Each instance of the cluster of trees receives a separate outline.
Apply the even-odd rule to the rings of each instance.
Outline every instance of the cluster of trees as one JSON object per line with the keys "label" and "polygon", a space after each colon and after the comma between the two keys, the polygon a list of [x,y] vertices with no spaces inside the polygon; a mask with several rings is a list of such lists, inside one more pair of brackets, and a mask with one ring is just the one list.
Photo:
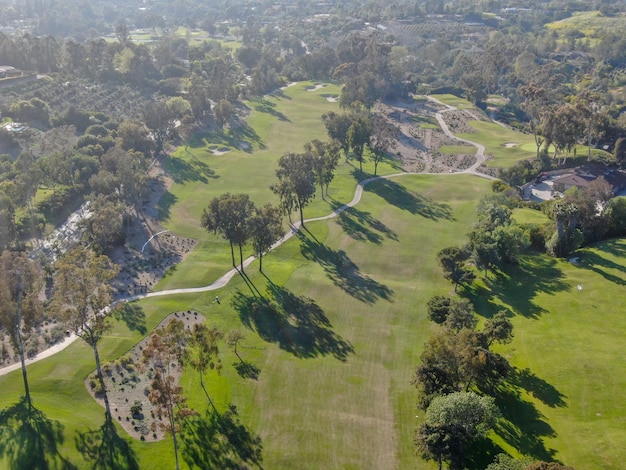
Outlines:
{"label": "cluster of trees", "polygon": [[235,259],[234,246],[238,246],[241,272],[244,272],[243,246],[251,241],[255,251],[260,260],[259,268],[262,273],[262,255],[283,235],[282,218],[279,210],[270,204],[260,207],[256,207],[247,194],[235,194],[225,193],[213,199],[202,213],[201,224],[207,231],[219,234],[230,243],[233,267],[237,266]]}
{"label": "cluster of trees", "polygon": [[356,101],[349,106],[348,110],[340,113],[330,112],[323,115],[322,119],[327,130],[328,136],[342,149],[347,160],[351,157],[357,160],[361,171],[364,160],[365,150],[369,150],[371,160],[374,164],[374,172],[376,176],[378,166],[395,146],[398,133],[397,128],[387,121],[383,114],[369,111],[363,107],[362,102]]}
{"label": "cluster of trees", "polygon": [[243,247],[250,242],[260,262],[259,268],[262,273],[262,257],[283,234],[282,215],[287,215],[291,218],[292,212],[298,210],[301,226],[304,225],[304,208],[313,200],[318,186],[323,199],[327,193],[329,185],[333,178],[340,154],[340,146],[336,141],[324,142],[316,139],[305,144],[303,153],[287,152],[279,158],[276,174],[278,180],[270,189],[279,197],[280,203],[279,208],[268,204],[257,208],[247,194],[235,194],[225,193],[213,199],[203,211],[200,224],[208,231],[220,235],[230,243],[232,263],[236,268],[234,248],[239,247],[239,263],[241,271],[244,271]]}
{"label": "cluster of trees", "polygon": [[567,256],[583,245],[593,243],[608,237],[623,236],[626,232],[624,222],[626,215],[626,198],[622,196],[613,198],[611,186],[603,178],[599,178],[583,189],[572,188],[564,193],[564,197],[544,204],[543,209],[550,217],[553,223],[552,236],[546,237],[545,244],[546,251],[554,256],[561,257]]}
{"label": "cluster of trees", "polygon": [[[21,247],[24,241],[42,237],[46,223],[59,223],[59,212],[68,204],[76,204],[86,199],[92,203],[92,216],[85,221],[85,236],[102,251],[125,241],[124,220],[139,216],[142,198],[148,190],[149,179],[147,172],[154,143],[143,123],[136,121],[126,121],[119,123],[107,121],[102,124],[90,124],[78,138],[75,125],[65,125],[56,127],[35,141],[14,160],[8,155],[1,157],[0,174],[0,214],[4,222],[0,245],[2,249]],[[39,188],[47,188],[49,196],[35,199]]]}
{"label": "cluster of trees", "polygon": [[478,393],[492,391],[508,374],[510,367],[505,358],[489,349],[493,343],[509,343],[513,335],[513,327],[505,312],[501,311],[485,322],[482,331],[476,330],[478,320],[469,301],[458,297],[436,296],[428,301],[428,314],[431,320],[442,326],[425,344],[413,381],[419,392],[418,406],[426,412],[426,418],[415,432],[415,442],[419,455],[424,458],[437,461],[440,467],[445,460],[451,468],[463,468],[463,460],[475,442],[494,426],[500,414],[492,397]]}
{"label": "cluster of trees", "polygon": [[[456,291],[459,285],[467,285],[472,283],[476,276],[474,268],[482,269],[485,273],[498,271],[508,264],[514,264],[518,262],[518,257],[531,246],[531,234],[529,230],[518,225],[512,218],[512,209],[519,204],[519,197],[509,188],[484,197],[479,203],[477,209],[477,221],[468,234],[468,243],[463,246],[448,247],[438,253],[437,258],[443,270],[444,277],[452,282]],[[495,184],[494,188],[502,189],[499,184]]]}

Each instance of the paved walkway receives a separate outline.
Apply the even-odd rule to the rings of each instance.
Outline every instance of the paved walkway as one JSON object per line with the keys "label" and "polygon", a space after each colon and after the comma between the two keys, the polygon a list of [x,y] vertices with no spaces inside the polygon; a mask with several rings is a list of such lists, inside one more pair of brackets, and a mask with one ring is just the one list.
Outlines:
{"label": "paved walkway", "polygon": [[[453,174],[471,174],[492,180],[496,178],[478,171],[479,166],[486,160],[484,154],[485,150],[484,146],[471,140],[459,138],[454,136],[443,119],[441,114],[457,108],[445,104],[431,97],[427,98],[444,106],[448,109],[436,113],[436,118],[445,134],[452,138],[477,147],[476,163],[464,170],[451,173],[416,173],[420,174],[434,174],[440,176]],[[233,268],[211,284],[204,286],[189,288],[172,289],[141,294],[118,300],[117,302],[129,302],[142,299],[177,294],[200,293],[216,290],[226,286],[231,279],[239,273],[238,268]],[[367,184],[380,179],[389,179],[407,175],[417,174],[404,172],[388,175],[371,177],[358,183],[353,199],[345,205],[338,208],[327,215],[315,218],[305,219],[305,223],[326,220],[336,217],[349,208],[354,206],[360,202],[363,193],[363,189]],[[36,362],[51,356],[65,349],[77,339],[74,334],[58,344],[25,361],[29,364]],[[291,230],[271,246],[270,251],[274,249],[294,236],[300,230],[301,224],[300,221],[291,224]],[[0,376],[21,368],[20,362],[0,369]],[[249,266],[256,258],[256,256],[249,256],[243,263],[244,268]]]}

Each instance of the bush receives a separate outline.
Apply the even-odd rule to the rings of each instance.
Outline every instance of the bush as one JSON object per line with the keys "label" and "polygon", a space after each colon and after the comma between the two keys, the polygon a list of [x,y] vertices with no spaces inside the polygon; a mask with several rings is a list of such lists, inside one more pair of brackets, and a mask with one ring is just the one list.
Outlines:
{"label": "bush", "polygon": [[52,327],[49,332],[50,344],[56,344],[63,341],[65,338],[65,328],[61,325],[56,324]]}

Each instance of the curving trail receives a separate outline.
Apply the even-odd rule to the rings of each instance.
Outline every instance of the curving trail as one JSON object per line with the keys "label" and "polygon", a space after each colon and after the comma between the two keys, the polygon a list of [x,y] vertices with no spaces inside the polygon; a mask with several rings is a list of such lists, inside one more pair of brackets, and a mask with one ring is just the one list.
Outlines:
{"label": "curving trail", "polygon": [[[382,176],[376,176],[368,178],[358,183],[352,200],[329,214],[320,217],[305,219],[305,223],[326,220],[336,217],[349,208],[354,206],[360,202],[363,192],[363,188],[368,184],[377,180],[394,178],[406,175],[423,174],[447,175],[462,174],[471,174],[495,181],[496,178],[478,171],[479,166],[486,160],[484,154],[485,150],[484,146],[470,140],[457,137],[450,131],[442,116],[443,113],[457,108],[447,105],[429,96],[428,99],[445,106],[446,110],[437,112],[435,116],[445,134],[452,138],[477,147],[476,163],[464,170],[451,173],[398,173]],[[200,293],[217,290],[227,285],[230,280],[240,272],[237,268],[233,268],[209,285],[190,288],[171,289],[140,294],[118,300],[114,302],[130,302],[141,299],[178,294]],[[73,334],[60,343],[55,345],[41,352],[34,357],[26,360],[27,365],[34,363],[51,356],[63,350],[79,338]],[[272,245],[268,252],[279,246],[291,238],[300,230],[301,222],[297,221],[291,224],[291,230]],[[21,368],[19,362],[0,369],[0,377]],[[257,257],[252,255],[243,261],[244,268],[249,266]]]}

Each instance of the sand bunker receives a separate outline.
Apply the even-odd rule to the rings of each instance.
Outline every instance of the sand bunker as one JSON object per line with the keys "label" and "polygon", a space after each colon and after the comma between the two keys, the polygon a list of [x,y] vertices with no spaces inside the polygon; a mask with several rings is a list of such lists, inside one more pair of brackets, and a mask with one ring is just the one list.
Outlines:
{"label": "sand bunker", "polygon": [[317,85],[307,87],[306,90],[310,92],[315,91],[328,86],[327,84],[315,84]]}
{"label": "sand bunker", "polygon": [[513,148],[518,146],[519,144],[515,142],[509,142],[504,144],[503,145],[507,148]]}
{"label": "sand bunker", "polygon": [[208,150],[214,155],[218,156],[223,155],[231,151],[229,148],[225,147],[210,147]]}
{"label": "sand bunker", "polygon": [[322,94],[321,96],[325,98],[327,101],[332,102],[338,102],[339,100],[339,95],[331,94]]}

